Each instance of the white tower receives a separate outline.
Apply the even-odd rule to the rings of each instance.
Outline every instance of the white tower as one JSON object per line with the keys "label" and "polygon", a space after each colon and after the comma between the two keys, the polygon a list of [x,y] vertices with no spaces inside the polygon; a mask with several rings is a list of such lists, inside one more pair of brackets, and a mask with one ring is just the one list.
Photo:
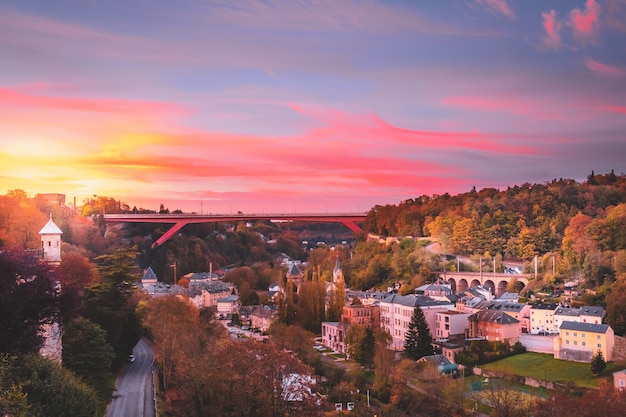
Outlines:
{"label": "white tower", "polygon": [[50,219],[44,227],[40,231],[43,257],[44,261],[51,263],[57,263],[61,261],[61,238],[62,232],[52,219],[52,215],[50,215]]}

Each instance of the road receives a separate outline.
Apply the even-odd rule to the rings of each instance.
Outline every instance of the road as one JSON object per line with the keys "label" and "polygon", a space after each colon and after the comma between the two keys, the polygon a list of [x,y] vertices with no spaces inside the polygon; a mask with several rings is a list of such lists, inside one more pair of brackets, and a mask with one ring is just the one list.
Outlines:
{"label": "road", "polygon": [[135,347],[133,351],[136,358],[135,362],[126,364],[122,369],[117,379],[112,402],[108,406],[106,417],[155,417],[153,393],[154,393],[151,367],[153,355],[151,343],[145,339],[141,339]]}

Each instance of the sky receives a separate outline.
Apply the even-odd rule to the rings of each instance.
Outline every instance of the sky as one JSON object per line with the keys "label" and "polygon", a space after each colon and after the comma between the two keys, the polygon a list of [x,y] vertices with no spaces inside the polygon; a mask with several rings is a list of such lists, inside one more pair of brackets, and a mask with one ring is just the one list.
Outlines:
{"label": "sky", "polygon": [[161,206],[196,213],[352,213],[421,196],[496,188],[568,178],[583,181],[589,173],[626,173],[626,0],[509,1],[505,0],[176,0],[0,0],[0,193],[19,188],[29,193],[62,193],[79,204],[94,196],[113,197],[131,206],[157,210]]}

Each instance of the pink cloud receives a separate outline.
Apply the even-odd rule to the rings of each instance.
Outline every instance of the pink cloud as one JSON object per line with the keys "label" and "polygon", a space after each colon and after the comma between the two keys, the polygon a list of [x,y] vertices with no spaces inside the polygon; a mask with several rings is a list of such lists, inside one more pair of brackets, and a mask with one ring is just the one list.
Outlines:
{"label": "pink cloud", "polygon": [[500,14],[509,18],[513,19],[515,18],[515,14],[511,8],[506,0],[476,0],[477,3],[484,6],[491,12],[495,14]]}
{"label": "pink cloud", "polygon": [[585,62],[586,67],[590,70],[598,75],[605,77],[613,78],[617,78],[626,77],[626,68],[622,67],[609,65],[607,64],[601,63],[592,59],[587,59]]}
{"label": "pink cloud", "polygon": [[597,42],[600,28],[599,15],[601,10],[600,5],[593,0],[587,0],[584,11],[576,8],[570,12],[570,20],[568,24],[572,29],[574,35],[580,42],[594,44]]}
{"label": "pink cloud", "polygon": [[543,21],[543,26],[545,33],[543,40],[543,44],[544,48],[549,49],[559,49],[561,45],[561,38],[560,34],[561,24],[557,19],[555,10],[550,10],[552,11],[542,13]]}
{"label": "pink cloud", "polygon": [[626,114],[626,106],[620,106],[608,105],[604,107],[606,108],[606,109],[617,113]]}
{"label": "pink cloud", "polygon": [[40,108],[87,112],[115,113],[124,114],[131,113],[152,114],[157,113],[162,115],[175,113],[179,115],[188,113],[188,111],[181,106],[170,103],[138,100],[104,99],[100,98],[96,99],[74,98],[50,96],[28,94],[12,89],[0,88],[0,106],[3,105],[17,106],[27,108]]}

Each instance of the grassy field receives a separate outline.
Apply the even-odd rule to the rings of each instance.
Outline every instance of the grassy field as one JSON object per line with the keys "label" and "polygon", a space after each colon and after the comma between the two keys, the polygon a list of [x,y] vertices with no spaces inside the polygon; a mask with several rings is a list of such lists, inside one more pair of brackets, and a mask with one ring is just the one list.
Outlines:
{"label": "grassy field", "polygon": [[482,369],[529,377],[541,380],[545,380],[553,382],[570,383],[583,387],[593,388],[598,386],[599,382],[603,379],[612,377],[613,372],[626,368],[626,363],[622,362],[610,362],[604,372],[598,377],[592,376],[589,363],[581,363],[554,359],[552,355],[528,352],[527,353],[506,358],[502,360],[481,366]]}

